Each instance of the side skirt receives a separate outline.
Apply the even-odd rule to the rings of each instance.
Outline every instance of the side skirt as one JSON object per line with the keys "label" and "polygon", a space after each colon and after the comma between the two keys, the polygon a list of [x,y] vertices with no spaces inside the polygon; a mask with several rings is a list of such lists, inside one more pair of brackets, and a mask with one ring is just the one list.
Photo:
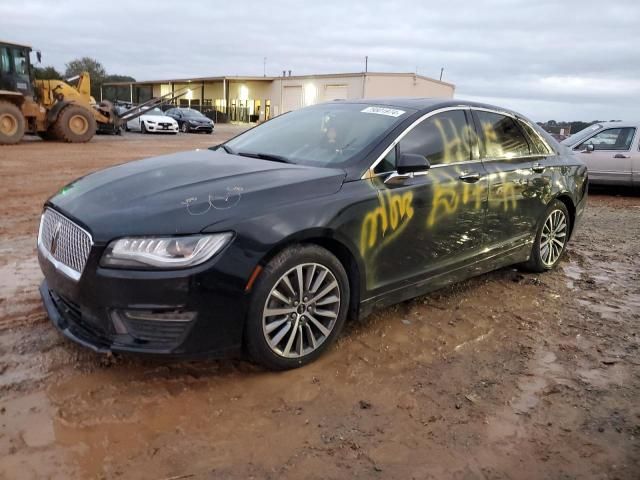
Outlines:
{"label": "side skirt", "polygon": [[362,301],[360,305],[358,318],[364,318],[376,310],[414,298],[450,285],[464,280],[508,266],[527,261],[530,256],[532,241],[527,242],[484,258],[473,263],[434,275],[410,285],[401,287]]}

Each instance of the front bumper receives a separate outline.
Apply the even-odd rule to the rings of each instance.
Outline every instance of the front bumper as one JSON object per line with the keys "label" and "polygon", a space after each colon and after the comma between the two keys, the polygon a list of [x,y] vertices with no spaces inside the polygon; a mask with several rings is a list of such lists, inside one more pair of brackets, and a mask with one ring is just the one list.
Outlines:
{"label": "front bumper", "polygon": [[189,132],[201,132],[212,133],[214,128],[212,125],[197,125],[187,124]]}
{"label": "front bumper", "polygon": [[[229,278],[211,266],[187,271],[164,272],[130,271],[100,268],[97,263],[102,253],[93,250],[81,278],[77,282],[67,277],[39,252],[39,260],[45,279],[41,285],[40,292],[47,313],[53,324],[65,337],[96,352],[120,352],[182,357],[226,357],[240,352],[247,299],[240,282]],[[168,321],[162,316],[175,311],[189,312],[189,320]],[[129,312],[145,312],[146,318],[129,318]]]}
{"label": "front bumper", "polygon": [[161,133],[178,133],[178,125],[176,124],[166,126],[159,124],[151,124],[145,123],[145,127],[148,132]]}

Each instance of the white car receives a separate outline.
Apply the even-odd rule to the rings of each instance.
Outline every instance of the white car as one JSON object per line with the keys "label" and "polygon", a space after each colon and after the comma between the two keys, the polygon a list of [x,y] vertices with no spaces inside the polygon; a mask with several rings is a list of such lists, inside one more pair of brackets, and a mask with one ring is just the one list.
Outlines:
{"label": "white car", "polygon": [[127,130],[132,131],[139,131],[142,133],[168,133],[177,134],[179,129],[178,124],[174,119],[165,115],[160,109],[156,107],[147,111],[142,115],[134,119],[130,120],[126,123]]}

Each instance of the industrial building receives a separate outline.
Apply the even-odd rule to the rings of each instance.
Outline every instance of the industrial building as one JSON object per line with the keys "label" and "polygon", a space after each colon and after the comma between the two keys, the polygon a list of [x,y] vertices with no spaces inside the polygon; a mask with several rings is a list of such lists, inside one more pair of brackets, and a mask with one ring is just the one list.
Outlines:
{"label": "industrial building", "polygon": [[325,101],[383,97],[426,97],[453,98],[455,85],[412,73],[385,73],[362,72],[354,73],[270,77],[228,76],[132,82],[119,82],[105,83],[101,90],[101,99],[137,103],[187,88],[187,93],[174,102],[176,106],[196,108],[217,121],[250,122],[262,121],[286,112]]}

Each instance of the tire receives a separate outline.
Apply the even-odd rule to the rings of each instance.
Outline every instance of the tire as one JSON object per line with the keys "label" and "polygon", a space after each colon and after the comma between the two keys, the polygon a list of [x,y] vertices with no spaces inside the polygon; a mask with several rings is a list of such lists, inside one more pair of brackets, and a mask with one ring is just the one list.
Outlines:
{"label": "tire", "polygon": [[23,138],[25,130],[25,119],[19,107],[12,103],[5,101],[0,101],[0,145],[17,144]]}
{"label": "tire", "polygon": [[143,134],[147,134],[148,132],[146,128],[144,121],[141,121],[141,133]]}
{"label": "tire", "polygon": [[185,122],[183,122],[183,123],[180,127],[181,132],[184,133],[189,133],[189,128],[187,123]]}
{"label": "tire", "polygon": [[90,111],[78,105],[68,105],[61,110],[52,128],[53,132],[58,139],[68,143],[84,143],[89,141],[96,134],[96,122]]}
{"label": "tire", "polygon": [[[245,346],[251,360],[271,370],[286,370],[300,367],[317,359],[335,340],[344,326],[349,307],[350,291],[349,281],[345,269],[335,256],[325,249],[314,245],[300,245],[285,249],[271,260],[263,270],[254,286],[245,327]],[[303,280],[303,293],[299,294],[298,273],[301,269]],[[288,279],[294,291],[289,289],[284,278]],[[317,296],[319,304],[308,301]],[[276,308],[281,313],[268,315],[268,311],[275,312]]]}
{"label": "tire", "polygon": [[[553,200],[548,206],[538,227],[530,258],[523,266],[527,270],[538,273],[550,270],[556,267],[560,260],[566,248],[571,230],[571,221],[569,213],[565,204],[558,200]],[[546,245],[552,245],[552,248],[545,248]]]}

